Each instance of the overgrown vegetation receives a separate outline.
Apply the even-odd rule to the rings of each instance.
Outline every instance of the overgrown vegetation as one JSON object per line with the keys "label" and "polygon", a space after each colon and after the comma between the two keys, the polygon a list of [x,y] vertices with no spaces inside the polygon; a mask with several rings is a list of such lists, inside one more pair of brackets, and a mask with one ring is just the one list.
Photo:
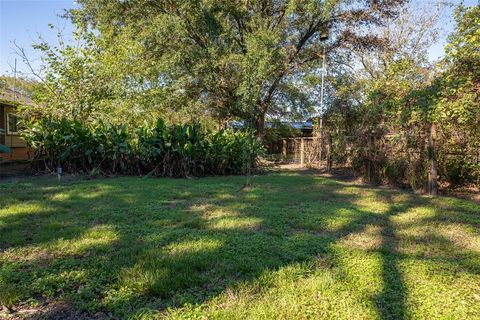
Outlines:
{"label": "overgrown vegetation", "polygon": [[327,129],[333,138],[333,152],[338,164],[349,160],[356,171],[372,181],[408,185],[416,189],[426,189],[428,177],[439,175],[439,181],[452,185],[465,184],[480,184],[480,96],[480,60],[478,50],[480,43],[479,25],[480,9],[479,5],[470,7],[459,6],[456,10],[457,29],[450,35],[444,59],[436,65],[428,61],[426,49],[435,38],[436,17],[417,13],[415,18],[411,18],[412,13],[408,12],[383,31],[388,42],[387,48],[380,50],[360,51],[350,50],[351,55],[359,55],[352,61],[361,61],[364,66],[363,72],[353,73],[349,70],[339,67],[331,80],[333,84],[332,104],[327,113]]}
{"label": "overgrown vegetation", "polygon": [[[304,0],[286,1],[242,0],[137,1],[80,0],[77,7],[64,15],[75,25],[74,42],[66,42],[60,35],[58,47],[41,40],[33,46],[41,52],[44,64],[39,72],[32,71],[42,83],[20,82],[24,91],[33,90],[36,104],[24,110],[25,117],[47,118],[56,123],[75,123],[79,133],[102,140],[109,151],[93,150],[79,137],[51,137],[64,145],[69,138],[87,149],[87,154],[80,153],[72,143],[67,147],[44,141],[44,148],[36,154],[46,156],[46,167],[51,170],[62,154],[69,158],[66,167],[74,171],[135,174],[152,172],[162,175],[200,175],[215,172],[238,172],[239,164],[230,164],[220,169],[207,150],[215,139],[222,141],[230,138],[210,138],[189,150],[180,143],[198,138],[179,136],[180,124],[196,122],[215,133],[233,120],[242,121],[273,152],[279,152],[279,139],[292,133],[282,127],[265,129],[265,121],[305,120],[319,114],[319,100],[324,101],[321,112],[325,121],[322,146],[331,144],[328,157],[336,164],[349,165],[371,182],[396,184],[419,189],[436,186],[437,180],[444,185],[480,184],[480,108],[479,5],[466,7],[460,3],[455,10],[455,29],[447,40],[444,57],[436,62],[429,58],[429,49],[438,41],[445,3],[438,1],[409,3],[403,0],[382,1]],[[155,147],[148,151],[136,128],[145,127],[145,133],[155,129],[157,118],[163,118],[172,129],[169,135],[181,145],[157,157]],[[325,54],[329,71],[324,91],[320,87]],[[50,138],[40,133],[31,143],[42,147],[41,138]],[[2,77],[0,86],[6,86],[12,79]],[[23,59],[28,62],[25,50],[17,48]],[[59,129],[75,135],[75,129]],[[240,158],[236,152],[231,158],[227,162]]]}
{"label": "overgrown vegetation", "polygon": [[262,146],[251,131],[242,131],[222,130],[214,132],[205,129],[197,123],[167,126],[161,118],[154,127],[145,125],[135,130],[125,125],[114,125],[104,122],[89,124],[80,121],[64,119],[60,120],[42,118],[25,124],[24,136],[28,143],[35,151],[33,162],[41,171],[55,172],[57,167],[61,166],[65,172],[76,173],[146,175],[177,177],[199,176],[217,174],[244,174],[255,167],[259,156],[263,151]]}
{"label": "overgrown vegetation", "polygon": [[145,179],[130,177],[78,181],[66,180],[60,185],[53,176],[0,184],[0,303],[8,306],[19,316],[40,317],[47,319],[97,318],[146,319],[160,318],[283,319],[313,318],[318,319],[476,319],[480,313],[480,226],[479,205],[472,202],[443,197],[422,197],[409,193],[350,184],[304,174],[285,173],[257,176],[251,188],[243,189],[243,177],[210,177],[199,179]]}

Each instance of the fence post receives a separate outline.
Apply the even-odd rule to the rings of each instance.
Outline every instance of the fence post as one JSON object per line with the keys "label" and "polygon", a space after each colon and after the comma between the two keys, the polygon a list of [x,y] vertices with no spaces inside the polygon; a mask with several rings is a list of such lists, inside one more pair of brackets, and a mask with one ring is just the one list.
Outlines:
{"label": "fence post", "polygon": [[322,138],[318,137],[314,140],[314,146],[316,142],[317,147],[318,145],[318,150],[317,155],[315,155],[314,159],[317,159],[316,156],[318,156],[318,162],[317,160],[316,163],[317,163],[319,168],[321,168],[321,153],[322,155],[321,147],[322,149],[321,143],[321,139]]}
{"label": "fence post", "polygon": [[372,138],[370,134],[368,137],[368,141],[367,148],[368,148],[367,153],[367,172],[368,182],[371,183],[372,181],[372,172],[371,167],[372,163],[371,156],[371,151],[372,145],[371,147],[372,142]]}
{"label": "fence post", "polygon": [[321,128],[319,136],[319,165],[321,168],[322,164],[322,156],[323,140],[323,131]]}
{"label": "fence post", "polygon": [[305,139],[301,138],[300,149],[300,163],[302,167],[304,164],[304,140]]}
{"label": "fence post", "polygon": [[328,134],[327,139],[328,142],[327,147],[327,172],[331,172],[332,168],[332,157],[331,153],[332,143],[332,138],[330,134]]}
{"label": "fence post", "polygon": [[430,131],[428,141],[428,153],[430,166],[428,176],[428,191],[430,195],[438,195],[438,183],[437,181],[438,177],[437,162],[435,150],[435,140],[436,129],[433,123],[430,127]]}

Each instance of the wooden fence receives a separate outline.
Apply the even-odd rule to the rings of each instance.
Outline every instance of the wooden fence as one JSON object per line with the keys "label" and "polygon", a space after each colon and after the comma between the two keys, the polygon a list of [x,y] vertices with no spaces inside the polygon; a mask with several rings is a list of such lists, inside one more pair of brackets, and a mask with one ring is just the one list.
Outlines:
{"label": "wooden fence", "polygon": [[286,162],[299,164],[303,166],[319,166],[324,160],[328,158],[329,152],[329,145],[321,137],[300,137],[296,138],[282,139],[281,159]]}

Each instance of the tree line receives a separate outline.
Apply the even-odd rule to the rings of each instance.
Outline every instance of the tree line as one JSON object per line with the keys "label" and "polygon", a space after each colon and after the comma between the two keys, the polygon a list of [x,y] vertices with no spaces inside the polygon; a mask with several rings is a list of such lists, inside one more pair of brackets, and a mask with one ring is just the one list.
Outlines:
{"label": "tree line", "polygon": [[[333,140],[332,156],[337,163],[348,161],[358,172],[379,180],[399,180],[414,187],[424,186],[430,162],[451,182],[478,182],[479,100],[479,6],[465,7],[461,5],[455,9],[456,29],[448,39],[444,59],[431,63],[427,51],[437,40],[444,7],[424,5],[425,15],[406,0],[377,1],[313,0],[167,0],[163,1],[145,0],[79,0],[77,8],[64,14],[75,25],[74,42],[65,42],[61,36],[57,46],[40,40],[34,47],[43,53],[43,70],[32,70],[41,83],[33,92],[38,107],[27,112],[94,125],[100,121],[137,128],[143,126],[154,127],[157,119],[162,117],[169,126],[194,121],[209,129],[225,128],[230,120],[240,120],[262,140],[275,135],[266,134],[265,120],[304,119],[318,113],[320,77],[324,51],[328,62],[324,130]],[[29,63],[23,48],[17,48],[19,54]]]}

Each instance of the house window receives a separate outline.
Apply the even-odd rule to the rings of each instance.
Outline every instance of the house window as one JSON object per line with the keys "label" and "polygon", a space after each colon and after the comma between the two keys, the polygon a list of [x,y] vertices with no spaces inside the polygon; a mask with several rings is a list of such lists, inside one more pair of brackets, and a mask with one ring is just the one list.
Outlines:
{"label": "house window", "polygon": [[12,113],[7,113],[7,134],[18,134],[18,118],[16,114]]}

